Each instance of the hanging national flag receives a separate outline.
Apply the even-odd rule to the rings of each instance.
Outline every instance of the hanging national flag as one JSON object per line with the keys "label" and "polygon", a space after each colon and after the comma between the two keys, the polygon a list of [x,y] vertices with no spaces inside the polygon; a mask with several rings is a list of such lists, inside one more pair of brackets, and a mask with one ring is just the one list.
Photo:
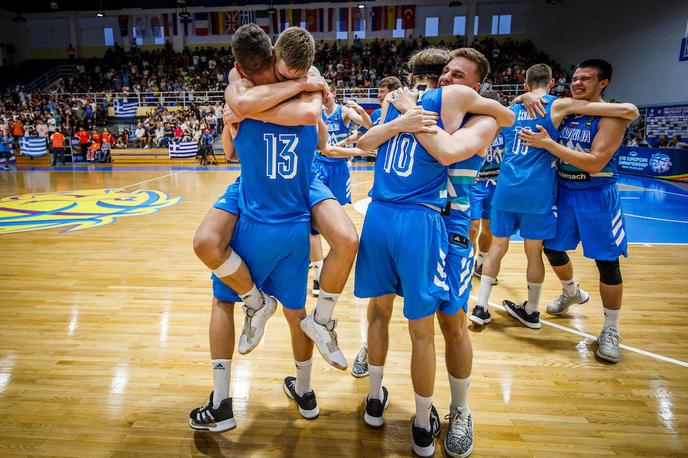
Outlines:
{"label": "hanging national flag", "polygon": [[134,38],[144,38],[146,34],[146,30],[147,16],[145,15],[134,16],[134,26],[133,28]]}
{"label": "hanging national flag", "polygon": [[276,10],[275,10],[270,14],[272,26],[272,33],[277,33],[280,31],[279,20],[279,16]]}
{"label": "hanging national flag", "polygon": [[198,143],[191,141],[186,142],[178,141],[177,142],[171,141],[169,144],[169,158],[192,158],[196,156],[198,149]]}
{"label": "hanging national flag", "polygon": [[318,32],[324,32],[326,27],[325,20],[325,9],[321,8],[320,8],[316,11],[318,11]]}
{"label": "hanging national flag", "polygon": [[175,37],[178,33],[178,22],[177,15],[176,13],[172,13],[171,21],[172,23],[172,32]]}
{"label": "hanging national flag", "polygon": [[364,29],[363,21],[364,17],[363,9],[360,9],[356,7],[351,7],[351,16],[353,23],[353,31],[363,31]]}
{"label": "hanging national flag", "polygon": [[209,28],[208,13],[194,13],[194,18],[195,34],[198,36],[207,36],[209,32]]}
{"label": "hanging national flag", "polygon": [[293,10],[294,18],[294,23],[291,25],[294,26],[301,27],[301,23],[303,20],[302,10],[300,8]]}
{"label": "hanging national flag", "polygon": [[349,9],[347,8],[339,8],[339,19],[338,21],[339,25],[338,30],[342,32],[344,32],[348,31],[348,23]]}
{"label": "hanging national flag", "polygon": [[371,7],[370,17],[371,21],[371,31],[378,31],[382,29],[383,11],[383,7],[379,6]]}
{"label": "hanging national flag", "polygon": [[115,118],[125,118],[136,117],[137,111],[138,101],[116,101],[113,103],[114,115]]}
{"label": "hanging national flag", "polygon": [[159,16],[157,15],[152,15],[150,18],[150,26],[151,32],[153,37],[158,38],[162,37],[163,35],[163,29],[162,22]]}
{"label": "hanging national flag", "polygon": [[262,28],[266,33],[266,34],[270,34],[270,17],[269,13],[265,10],[259,10],[255,12],[255,16],[256,24]]}
{"label": "hanging national flag", "polygon": [[220,35],[224,33],[224,23],[223,25],[224,14],[220,12],[210,12],[210,35]]}
{"label": "hanging national flag", "polygon": [[410,30],[415,28],[415,13],[416,5],[407,5],[402,7],[402,28],[406,30]]}
{"label": "hanging national flag", "polygon": [[179,16],[181,17],[179,21],[182,25],[183,23],[184,31],[184,35],[187,36],[189,35],[189,26],[193,21],[192,16],[191,18],[190,13],[186,13],[190,15]]}
{"label": "hanging national flag", "polygon": [[228,35],[235,33],[239,26],[239,15],[238,11],[232,11],[224,13],[224,18],[225,28],[224,33]]}
{"label": "hanging national flag", "polygon": [[314,9],[306,9],[305,14],[306,30],[310,32],[314,32],[318,31],[318,10]]}
{"label": "hanging national flag", "polygon": [[394,30],[396,28],[397,10],[397,6],[389,6],[385,8],[385,19],[386,29],[390,30]]}
{"label": "hanging national flag", "polygon": [[283,9],[282,8],[279,12],[279,26],[278,31],[281,32],[284,30],[284,24],[288,22],[288,11]]}
{"label": "hanging national flag", "polygon": [[242,26],[251,23],[255,23],[256,21],[256,16],[255,11],[241,11],[239,14],[239,24]]}
{"label": "hanging national flag", "polygon": [[164,34],[166,37],[170,36],[170,30],[169,25],[170,27],[169,20],[169,16],[167,13],[163,13],[162,17],[163,23]]}
{"label": "hanging national flag", "polygon": [[328,14],[327,27],[325,31],[329,32],[334,30],[334,15],[335,9],[333,8],[328,8]]}
{"label": "hanging national flag", "polygon": [[45,137],[22,137],[19,139],[19,143],[20,151],[21,155],[33,157],[41,157],[47,155],[47,146]]}

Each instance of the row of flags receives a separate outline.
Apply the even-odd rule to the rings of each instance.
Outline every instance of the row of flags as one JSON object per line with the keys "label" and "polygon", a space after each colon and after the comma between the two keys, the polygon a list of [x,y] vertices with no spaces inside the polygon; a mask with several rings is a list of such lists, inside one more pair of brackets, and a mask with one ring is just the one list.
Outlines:
{"label": "row of flags", "polygon": [[[267,10],[256,10],[217,12],[204,12],[181,16],[176,13],[166,13],[159,15],[140,15],[132,17],[136,36],[144,36],[149,32],[155,37],[177,35],[181,34],[201,36],[216,35],[232,35],[240,26],[250,23],[256,23],[269,34],[278,33],[285,29],[285,24],[292,26],[302,26],[311,32],[349,31],[349,21],[354,31],[363,29],[362,20],[370,21],[370,30],[375,31],[396,29],[398,20],[401,20],[401,29],[415,29],[416,5],[378,6],[361,9],[354,7],[332,8],[291,8],[279,9],[276,14],[269,14]],[[127,28],[128,18],[122,16],[119,21],[123,30]]]}

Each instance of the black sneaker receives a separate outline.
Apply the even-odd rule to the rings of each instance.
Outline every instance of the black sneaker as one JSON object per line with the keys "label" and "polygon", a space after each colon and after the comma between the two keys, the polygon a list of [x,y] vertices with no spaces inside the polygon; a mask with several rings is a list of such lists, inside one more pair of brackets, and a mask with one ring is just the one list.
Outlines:
{"label": "black sneaker", "polygon": [[299,411],[304,418],[309,419],[313,419],[319,416],[319,407],[318,407],[315,394],[312,390],[300,396],[297,394],[295,389],[296,377],[289,376],[284,379],[283,388],[286,395],[297,403]]}
{"label": "black sneaker", "polygon": [[481,326],[489,324],[492,320],[488,309],[480,306],[476,305],[473,310],[471,316],[468,318],[474,323]]}
{"label": "black sneaker", "polygon": [[541,327],[539,316],[540,315],[538,311],[529,314],[526,310],[527,301],[521,304],[517,304],[508,300],[504,300],[503,305],[506,310],[511,316],[515,318],[525,326],[532,329],[540,329]]}
{"label": "black sneaker", "polygon": [[320,286],[319,281],[315,280],[313,280],[312,295],[315,296],[319,296],[320,290]]}
{"label": "black sneaker", "polygon": [[232,403],[232,398],[223,399],[217,409],[213,409],[213,392],[211,392],[208,402],[204,405],[198,408],[192,410],[189,416],[189,425],[192,429],[199,430],[206,430],[212,432],[223,432],[236,428],[236,423],[233,416]]}
{"label": "black sneaker", "polygon": [[372,427],[381,427],[384,423],[384,419],[383,417],[384,411],[389,405],[389,397],[387,388],[382,385],[383,396],[383,400],[375,399],[369,399],[367,394],[365,400],[366,410],[364,416],[365,423]]}
{"label": "black sneaker", "polygon": [[423,428],[415,426],[415,416],[412,417],[413,452],[420,456],[425,457],[432,456],[435,452],[435,446],[434,439],[438,437],[440,433],[440,420],[437,412],[434,406],[431,407],[430,422],[430,431],[428,431]]}

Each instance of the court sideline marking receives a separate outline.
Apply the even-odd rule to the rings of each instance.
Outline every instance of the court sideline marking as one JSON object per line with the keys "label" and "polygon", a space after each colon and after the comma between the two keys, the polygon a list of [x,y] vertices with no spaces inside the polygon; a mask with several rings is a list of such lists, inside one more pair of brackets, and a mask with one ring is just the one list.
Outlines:
{"label": "court sideline marking", "polygon": [[174,172],[158,177],[146,180],[132,184],[121,187],[117,189],[124,189],[140,185],[146,183],[159,180],[165,178],[177,175],[185,172],[189,170],[182,170],[180,171]]}
{"label": "court sideline marking", "polygon": [[[621,348],[652,358],[685,367],[688,367],[688,362],[686,362],[647,351],[634,347],[623,344],[619,344]],[[551,327],[576,335],[596,341],[597,337],[590,334],[545,320],[540,319],[540,322]],[[489,302],[489,305],[498,309],[504,309],[504,306]],[[471,295],[470,296],[473,300],[477,301],[477,296]]]}

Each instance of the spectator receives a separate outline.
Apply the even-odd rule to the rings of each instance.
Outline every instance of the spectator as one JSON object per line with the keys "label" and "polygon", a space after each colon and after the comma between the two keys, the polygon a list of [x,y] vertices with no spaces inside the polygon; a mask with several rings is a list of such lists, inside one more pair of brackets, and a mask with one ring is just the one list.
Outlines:
{"label": "spectator", "polygon": [[79,144],[81,156],[83,161],[86,161],[87,154],[89,146],[90,136],[86,130],[81,126],[75,136],[79,138]]}
{"label": "spectator", "polygon": [[136,147],[139,148],[143,148],[146,143],[146,132],[141,123],[138,123],[136,129],[134,133]]}
{"label": "spectator", "polygon": [[108,138],[107,140],[104,136],[101,145],[100,153],[97,159],[99,163],[100,162],[111,162],[111,152],[110,154],[111,147],[111,143]]}
{"label": "spectator", "polygon": [[58,154],[59,155],[61,164],[65,166],[65,154],[64,156],[65,139],[64,135],[61,133],[59,128],[51,135],[50,139],[52,147],[52,158],[51,165],[55,166],[57,163]]}

